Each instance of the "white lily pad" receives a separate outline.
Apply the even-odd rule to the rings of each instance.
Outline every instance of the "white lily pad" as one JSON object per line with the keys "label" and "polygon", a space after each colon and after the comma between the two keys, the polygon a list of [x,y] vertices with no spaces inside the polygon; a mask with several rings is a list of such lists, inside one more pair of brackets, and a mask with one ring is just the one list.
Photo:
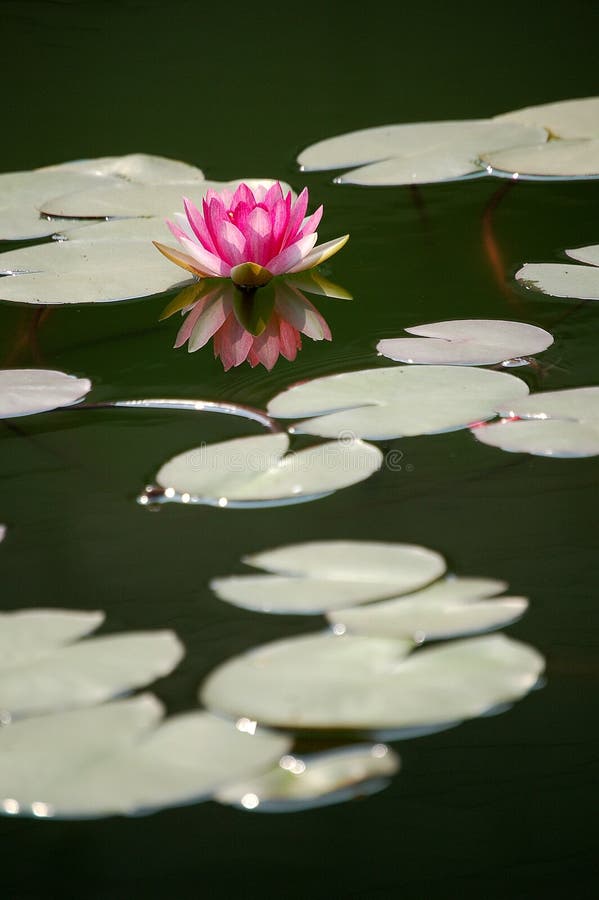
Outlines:
{"label": "white lily pad", "polygon": [[226,662],[212,672],[201,689],[201,700],[210,709],[235,717],[244,716],[259,723],[298,729],[395,729],[452,723],[487,713],[501,704],[513,702],[523,696],[536,684],[543,669],[543,658],[532,648],[501,635],[472,638],[412,652],[412,641],[324,633],[297,637],[264,645]]}
{"label": "white lily pad", "polygon": [[497,116],[494,121],[503,122],[517,122],[531,126],[542,127],[548,130],[553,138],[567,139],[590,138],[599,138],[599,97],[589,97],[548,103],[524,108]]}
{"label": "white lily pad", "polygon": [[515,277],[526,288],[536,290],[555,297],[590,300],[599,300],[599,268],[593,266],[544,263],[538,264],[526,264],[520,268]]}
{"label": "white lily pad", "polygon": [[536,393],[512,403],[498,405],[497,412],[503,416],[539,419],[561,419],[581,421],[599,421],[599,386],[586,387]]}
{"label": "white lily pad", "polygon": [[599,139],[593,140],[553,140],[545,143],[517,146],[507,149],[498,149],[480,155],[480,161],[489,174],[499,177],[528,180],[587,178],[599,178]]}
{"label": "white lily pad", "polygon": [[352,634],[410,639],[420,643],[426,640],[434,640],[492,631],[511,623],[524,614],[528,605],[527,599],[520,597],[501,597],[497,599],[490,599],[505,589],[505,583],[493,580],[468,578],[454,578],[441,581],[416,593],[357,608],[351,608],[330,612],[327,617],[338,633],[346,630]]}
{"label": "white lily pad", "polygon": [[229,785],[219,791],[215,798],[221,803],[251,811],[276,813],[300,811],[342,802],[380,790],[388,784],[390,776],[396,774],[400,766],[399,757],[387,746],[381,743],[373,745],[357,745],[299,757],[288,754],[284,756],[275,768],[256,778]]}
{"label": "white lily pad", "polygon": [[56,304],[109,302],[151,295],[172,289],[182,282],[181,272],[159,253],[149,240],[134,238],[128,241],[116,236],[113,240],[86,239],[86,229],[82,229],[81,238],[38,245],[0,254],[0,273],[7,276],[0,279],[0,299],[31,304]]}
{"label": "white lily pad", "polygon": [[13,724],[0,730],[0,811],[10,814],[62,818],[95,818],[117,814],[133,815],[146,814],[161,808],[200,801],[228,782],[252,777],[269,768],[290,746],[289,738],[258,729],[254,735],[241,731],[232,724],[204,712],[179,715],[161,722],[163,707],[151,694],[92,708],[49,715]]}
{"label": "white lily pad", "polygon": [[503,421],[473,429],[472,434],[482,443],[510,452],[522,452],[534,455],[561,458],[586,457],[599,455],[599,424],[570,421],[549,420],[535,421],[524,420],[518,421]]}
{"label": "white lily pad", "polygon": [[593,266],[599,266],[599,245],[589,245],[583,247],[571,249],[565,251],[568,256],[580,262],[586,263]]}
{"label": "white lily pad", "polygon": [[471,429],[474,436],[483,443],[511,452],[526,452],[535,455],[567,458],[599,455],[599,387],[588,387],[534,394],[524,401],[498,408],[498,413],[507,418],[499,422]]}
{"label": "white lily pad", "polygon": [[279,418],[313,417],[293,426],[295,432],[336,438],[347,435],[378,440],[412,435],[437,433],[462,428],[471,423],[492,417],[498,404],[515,401],[529,393],[524,381],[507,374],[481,369],[453,366],[431,366],[423,367],[399,366],[353,372],[319,378],[294,386],[276,396],[268,405],[269,415]]}
{"label": "white lily pad", "polygon": [[284,614],[314,614],[392,596],[424,586],[444,572],[445,564],[441,556],[433,551],[415,545],[344,541],[326,541],[291,545],[244,558],[247,564],[288,574],[233,576],[214,579],[210,585],[219,598],[240,607],[257,611]]}
{"label": "white lily pad", "polygon": [[192,183],[197,191],[198,183],[204,182],[203,172],[183,162],[141,154],[133,154],[122,157],[109,157],[69,162],[30,171],[14,172],[0,175],[0,240],[18,240],[40,238],[53,234],[62,223],[46,219],[41,212],[43,206],[54,198],[80,192],[94,191],[100,188],[114,186],[128,186],[130,182],[156,185],[181,182]]}
{"label": "white lily pad", "polygon": [[[234,190],[242,180],[251,185],[263,184],[270,187],[274,182],[270,179],[239,179],[228,182],[208,181],[196,179],[185,181],[169,182],[162,180],[155,182],[132,183],[127,181],[114,181],[87,189],[50,198],[41,205],[44,214],[56,217],[88,218],[133,217],[149,216],[162,218],[171,216],[183,208],[183,197],[189,196],[197,205],[210,188],[217,190],[229,189]],[[288,185],[282,183],[283,189],[290,189]]]}
{"label": "white lily pad", "polygon": [[450,180],[484,173],[476,160],[485,150],[498,149],[545,140],[545,129],[514,123],[503,123],[490,120],[464,120],[402,124],[378,127],[353,132],[322,141],[309,147],[300,154],[298,161],[303,171],[338,168],[366,163],[370,164],[343,174],[337,181],[345,183],[379,185],[415,184]]}
{"label": "white lily pad", "polygon": [[91,383],[88,379],[75,377],[58,371],[38,369],[0,369],[0,419],[34,414],[72,405],[83,398],[91,389]]}
{"label": "white lily pad", "polygon": [[158,472],[157,483],[167,490],[186,497],[186,502],[198,502],[222,506],[240,506],[267,501],[312,499],[364,480],[381,467],[382,455],[376,447],[357,440],[346,442],[330,442],[286,455],[289,445],[289,437],[282,433],[236,439],[189,450],[171,459]]}
{"label": "white lily pad", "polygon": [[22,663],[28,663],[49,652],[71,643],[97,629],[104,621],[104,613],[98,610],[94,612],[53,609],[27,609],[0,613],[0,671],[4,668]]}
{"label": "white lily pad", "polygon": [[382,339],[376,346],[380,354],[391,359],[408,363],[450,365],[492,365],[511,358],[529,356],[543,351],[553,343],[553,337],[546,331],[530,324],[499,320],[469,319],[433,323],[407,328],[406,332],[419,336],[415,338],[402,338]]}
{"label": "white lily pad", "polygon": [[101,624],[103,614],[62,611],[35,610],[2,615],[0,619],[0,716],[3,721],[67,708],[96,704],[144,685],[171,672],[182,658],[184,649],[172,631],[136,632],[97,637],[77,642],[73,641]]}

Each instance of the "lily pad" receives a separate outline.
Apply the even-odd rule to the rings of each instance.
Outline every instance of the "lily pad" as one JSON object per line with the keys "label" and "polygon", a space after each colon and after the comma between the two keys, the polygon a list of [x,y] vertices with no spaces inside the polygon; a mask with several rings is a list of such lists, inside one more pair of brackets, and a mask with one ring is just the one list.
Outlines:
{"label": "lily pad", "polygon": [[158,809],[205,800],[226,782],[253,777],[270,767],[291,746],[288,737],[258,729],[254,735],[238,730],[234,725],[204,712],[183,714],[162,721],[163,707],[151,694],[110,703],[93,708],[48,715],[13,724],[0,730],[0,811],[10,814],[60,818],[97,818],[114,814],[137,815],[150,813]]}
{"label": "lily pad", "polygon": [[297,729],[332,729],[363,730],[440,725],[486,714],[501,704],[510,703],[524,696],[537,682],[544,665],[542,657],[532,648],[501,635],[470,638],[412,652],[413,642],[393,639],[319,633],[270,643],[228,661],[215,669],[200,690],[201,701],[210,709],[234,717],[244,716],[264,724]]}
{"label": "lily pad", "polygon": [[276,396],[268,405],[269,415],[278,418],[312,417],[293,426],[295,432],[336,438],[347,435],[378,440],[420,434],[433,434],[465,427],[471,423],[492,417],[498,405],[518,400],[529,393],[524,381],[507,374],[488,370],[454,366],[433,366],[421,367],[399,366],[353,372],[319,378],[294,386]]}
{"label": "lily pad", "polygon": [[289,448],[289,437],[283,433],[236,439],[191,449],[171,459],[158,472],[157,483],[167,490],[186,497],[186,502],[195,502],[224,507],[248,506],[266,501],[295,501],[323,496],[336,490],[362,481],[379,469],[382,463],[382,455],[378,449],[369,444],[356,440],[345,442],[330,442],[285,455]]}
{"label": "lily pad", "polygon": [[172,631],[137,632],[97,637],[75,642],[79,638],[95,628],[102,622],[103,614],[64,611],[33,610],[4,614],[0,618],[0,716],[3,721],[53,711],[99,703],[145,684],[172,671],[183,656],[184,649]]}
{"label": "lily pad", "polygon": [[319,142],[309,147],[300,154],[298,161],[303,171],[341,168],[367,163],[361,167],[345,173],[335,180],[341,183],[380,185],[418,184],[451,180],[485,174],[476,160],[486,150],[496,150],[546,139],[546,131],[541,128],[513,123],[488,120],[464,120],[391,125],[360,130]]}
{"label": "lily pad", "polygon": [[528,107],[497,116],[495,121],[502,122],[517,122],[531,126],[542,127],[548,130],[552,138],[568,139],[591,138],[599,138],[599,97],[591,97],[554,102]]}
{"label": "lily pad", "polygon": [[525,401],[498,408],[498,413],[506,418],[499,422],[471,429],[474,436],[483,443],[511,452],[526,452],[535,455],[557,457],[585,457],[599,455],[599,386],[548,392],[542,392],[532,395]]}
{"label": "lily pad", "polygon": [[377,345],[378,352],[382,355],[395,360],[409,363],[449,365],[492,365],[511,358],[529,356],[543,351],[553,343],[553,337],[546,331],[530,324],[499,320],[470,319],[431,323],[404,329],[410,334],[417,335],[417,338],[402,338],[382,339]]}
{"label": "lily pad", "polygon": [[70,162],[34,170],[0,174],[0,240],[20,240],[40,238],[53,234],[62,223],[45,217],[41,211],[45,203],[52,207],[52,198],[110,187],[130,187],[131,183],[152,184],[190,182],[196,187],[205,180],[200,170],[179,161],[139,154],[120,157],[108,157]]}
{"label": "lily pad", "polygon": [[219,598],[240,607],[265,612],[288,614],[313,614],[396,595],[419,588],[431,582],[445,571],[445,562],[438,553],[416,545],[347,541],[324,541],[291,545],[244,558],[246,563],[282,574],[237,576],[214,579],[210,585]]}
{"label": "lily pad", "polygon": [[79,303],[109,302],[151,295],[169,290],[181,283],[180,273],[155,249],[149,240],[136,238],[124,240],[120,237],[110,240],[91,239],[86,236],[87,229],[82,229],[81,237],[24,248],[0,254],[0,274],[8,276],[0,279],[0,299],[15,302],[46,305]]}
{"label": "lily pad", "polygon": [[501,597],[497,599],[488,599],[502,592],[506,587],[504,582],[486,579],[464,578],[451,578],[436,583],[416,593],[357,608],[351,608],[330,612],[327,617],[338,634],[341,629],[352,634],[410,639],[420,643],[426,640],[434,640],[480,633],[497,629],[511,623],[524,614],[528,605],[527,599],[520,597]]}
{"label": "lily pad", "polygon": [[75,377],[58,371],[38,369],[0,369],[0,419],[35,414],[71,405],[82,399],[91,389],[91,383],[88,379]]}
{"label": "lily pad", "polygon": [[321,753],[302,756],[285,755],[273,769],[258,777],[227,786],[219,791],[215,798],[221,803],[249,811],[278,813],[293,812],[310,809],[342,802],[380,790],[389,783],[389,778],[399,770],[400,764],[399,757],[384,744],[350,746]]}
{"label": "lily pad", "polygon": [[516,274],[516,279],[527,288],[537,290],[551,296],[590,300],[599,300],[599,245],[590,245],[584,247],[571,249],[565,251],[568,256],[587,265],[542,263],[538,264],[525,264]]}
{"label": "lily pad", "polygon": [[544,143],[518,146],[506,149],[497,149],[492,152],[481,154],[480,161],[486,168],[488,173],[494,176],[525,180],[534,180],[557,179],[570,180],[574,178],[599,178],[599,139],[594,140],[554,140]]}

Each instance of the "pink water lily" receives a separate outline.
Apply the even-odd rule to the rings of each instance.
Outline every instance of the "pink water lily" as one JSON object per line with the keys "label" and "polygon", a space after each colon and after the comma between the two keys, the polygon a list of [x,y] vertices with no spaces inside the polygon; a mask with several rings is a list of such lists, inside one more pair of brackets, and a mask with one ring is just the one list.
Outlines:
{"label": "pink water lily", "polygon": [[280,182],[276,182],[270,187],[260,185],[253,188],[242,182],[234,192],[208,190],[199,210],[190,199],[184,198],[185,214],[176,215],[177,222],[166,222],[183,249],[172,248],[155,241],[155,246],[170,260],[198,277],[230,278],[238,287],[252,289],[267,284],[274,276],[300,272],[315,267],[341,249],[348,240],[348,235],[316,246],[317,231],[323,210],[322,205],[311,215],[307,217],[308,191],[305,187],[294,202],[290,190],[285,196]]}
{"label": "pink water lily", "polygon": [[200,298],[180,310],[186,318],[178,333],[175,344],[176,349],[187,344],[189,352],[200,350],[212,337],[215,357],[220,359],[226,371],[247,361],[253,367],[261,363],[270,372],[280,355],[290,361],[294,360],[302,345],[301,333],[315,340],[331,340],[331,333],[326,321],[313,304],[294,286],[281,281],[276,283],[273,302],[269,307],[263,320],[257,323],[253,331],[244,326],[240,318],[237,289],[232,284],[218,285],[204,292]]}

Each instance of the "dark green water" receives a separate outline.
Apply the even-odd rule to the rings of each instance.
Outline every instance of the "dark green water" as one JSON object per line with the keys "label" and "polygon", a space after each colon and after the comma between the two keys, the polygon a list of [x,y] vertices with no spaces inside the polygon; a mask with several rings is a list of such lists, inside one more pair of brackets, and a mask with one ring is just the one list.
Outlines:
{"label": "dark green water", "polygon": [[[593,712],[598,677],[596,579],[597,460],[555,460],[508,454],[475,443],[466,431],[399,441],[406,465],[400,473],[386,471],[318,503],[272,510],[240,511],[172,506],[154,514],[135,505],[135,496],[167,458],[197,443],[252,433],[254,425],[218,417],[115,411],[53,414],[18,421],[19,431],[0,429],[0,519],[10,526],[1,556],[2,608],[56,606],[106,610],[108,630],[169,626],[177,631],[188,649],[184,662],[155,688],[171,712],[194,707],[198,682],[216,663],[259,642],[321,627],[322,619],[259,616],[219,603],[206,586],[212,576],[238,571],[241,555],[297,540],[343,538],[415,542],[439,550],[456,573],[506,579],[513,593],[531,597],[530,612],[508,633],[537,647],[547,657],[547,684],[504,715],[472,721],[452,731],[398,745],[404,769],[387,790],[373,798],[317,811],[280,816],[250,815],[207,803],[139,819],[76,823],[0,820],[1,882],[6,898],[305,898],[591,897],[596,849],[596,719]],[[318,305],[334,331],[333,345],[306,343],[295,365],[281,361],[271,374],[247,368],[224,374],[209,350],[194,355],[171,350],[177,325],[158,321],[164,298],[95,307],[54,309],[36,328],[32,309],[0,306],[0,365],[52,367],[92,378],[95,400],[165,395],[222,399],[261,406],[286,385],[307,377],[377,364],[375,341],[417,323],[458,317],[513,318],[544,326],[556,336],[539,372],[524,375],[535,390],[596,384],[598,375],[599,307],[500,289],[484,252],[481,217],[499,183],[487,180],[424,187],[421,208],[405,188],[367,189],[333,186],[328,175],[299,176],[293,162],[301,147],[338,132],[387,122],[485,116],[525,105],[597,93],[596,40],[599,12],[591,1],[479,8],[470,4],[252,6],[238,2],[207,8],[196,2],[4,2],[0,4],[4,111],[0,172],[73,159],[141,151],[187,160],[217,179],[256,175],[285,178],[297,189],[308,182],[314,203],[325,203],[322,239],[351,231],[351,242],[327,270],[356,296],[352,304],[323,299]],[[495,233],[509,278],[524,261],[557,261],[563,248],[599,242],[599,182],[518,185],[505,196],[495,215]]]}

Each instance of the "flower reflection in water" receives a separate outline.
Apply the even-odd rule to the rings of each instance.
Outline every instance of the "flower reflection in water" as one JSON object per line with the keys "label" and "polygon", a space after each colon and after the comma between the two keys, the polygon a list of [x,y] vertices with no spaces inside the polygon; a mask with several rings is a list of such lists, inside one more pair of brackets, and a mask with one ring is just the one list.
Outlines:
{"label": "flower reflection in water", "polygon": [[259,288],[240,288],[230,281],[223,279],[203,279],[182,291],[165,309],[162,318],[166,318],[179,311],[186,317],[178,333],[175,344],[176,349],[186,344],[190,353],[205,346],[212,337],[215,357],[220,359],[226,371],[247,361],[252,367],[261,364],[270,372],[280,356],[293,362],[302,346],[302,334],[316,341],[331,340],[331,332],[325,318],[299,288],[328,296],[346,299],[351,297],[344,289],[332,284],[317,273],[311,272],[296,278],[276,279]]}

